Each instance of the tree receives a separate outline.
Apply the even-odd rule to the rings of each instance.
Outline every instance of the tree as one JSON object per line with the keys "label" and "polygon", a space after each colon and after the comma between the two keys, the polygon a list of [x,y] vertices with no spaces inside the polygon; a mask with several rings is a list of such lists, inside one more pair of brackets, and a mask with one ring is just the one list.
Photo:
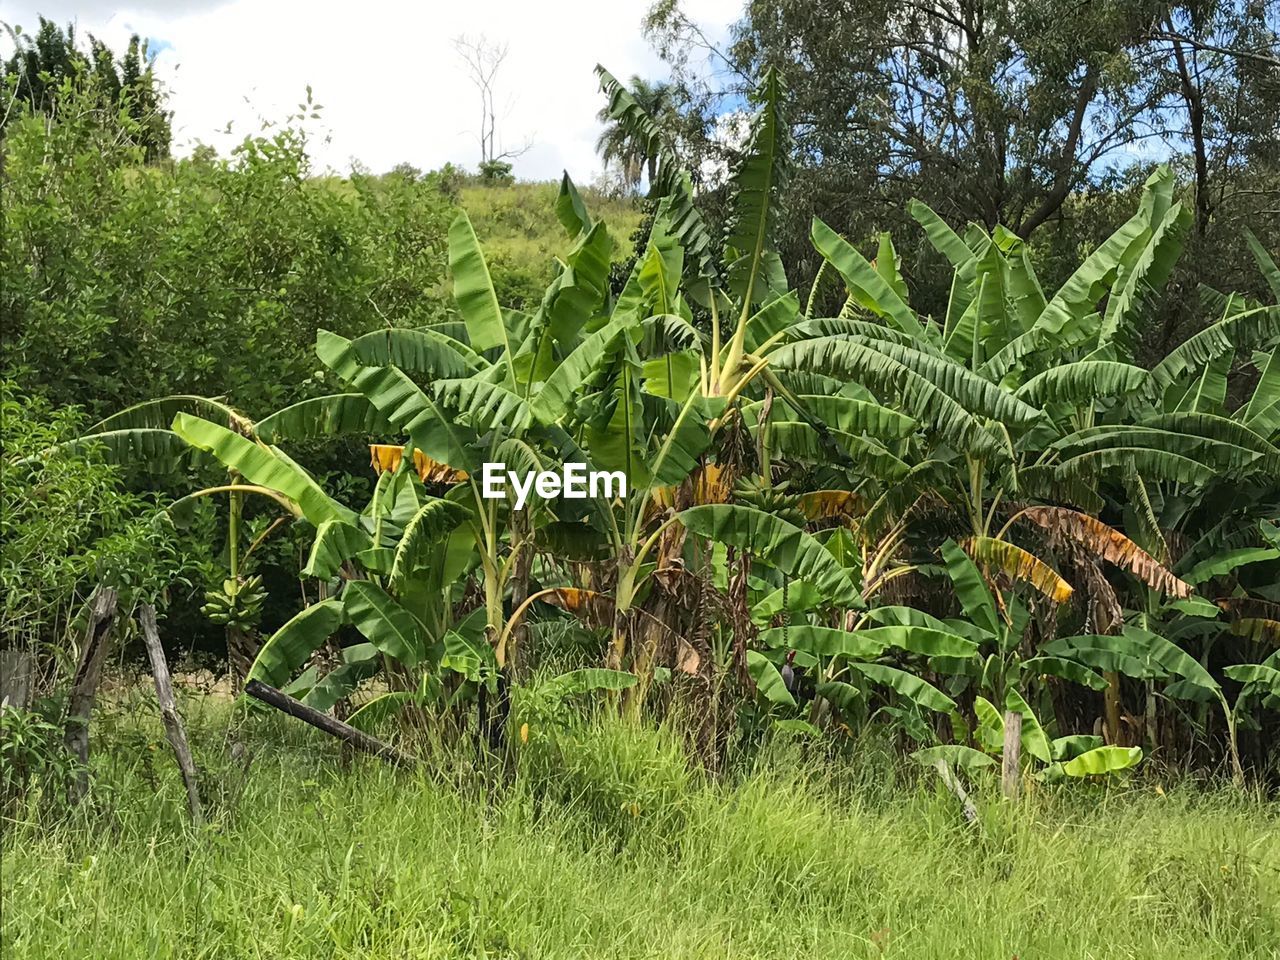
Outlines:
{"label": "tree", "polygon": [[[1280,149],[1280,43],[1274,5],[1268,17],[1267,5],[1211,4],[1172,4],[1163,18],[1155,20],[1146,36],[1160,69],[1167,77],[1162,85],[1172,90],[1180,122],[1176,132],[1187,144],[1193,171],[1197,233],[1204,236],[1219,208],[1243,188],[1236,180],[1232,168],[1269,163],[1274,170]],[[1271,184],[1271,201],[1280,196],[1280,183]]]}
{"label": "tree", "polygon": [[[621,169],[623,180],[633,189],[639,186],[642,176],[646,175],[650,184],[655,180],[658,157],[658,153],[654,145],[629,134],[625,127],[611,117],[607,107],[601,109],[598,118],[605,126],[596,141],[596,149],[606,165],[616,163]],[[670,83],[659,81],[651,83],[633,74],[629,87],[630,94],[649,115],[660,120],[669,116],[674,110],[674,88]]]}
{"label": "tree", "polygon": [[17,28],[10,31],[16,49],[9,59],[0,63],[0,132],[15,115],[19,103],[44,114],[56,114],[72,87],[95,92],[108,109],[123,111],[132,123],[131,138],[144,149],[147,162],[168,157],[171,140],[169,113],[163,109],[164,92],[153,71],[154,59],[138,36],[132,36],[124,56],[118,60],[106,45],[90,35],[87,52],[79,47],[73,23],[64,30],[41,16],[39,29],[33,37]]}
{"label": "tree", "polygon": [[482,115],[477,136],[481,150],[480,173],[487,179],[505,180],[510,177],[512,159],[518,158],[533,145],[528,141],[518,149],[503,149],[497,135],[498,113],[496,99],[498,74],[508,54],[508,45],[489,42],[483,35],[477,39],[460,36],[454,39],[454,45],[465,66],[470,78],[480,95]]}
{"label": "tree", "polygon": [[[723,52],[707,42],[673,1],[665,0],[652,8],[646,30],[683,84],[710,83],[717,95],[706,108],[720,114],[748,89],[749,78],[771,65],[785,72],[795,142],[795,176],[783,205],[780,247],[787,266],[815,267],[807,241],[808,220],[815,214],[855,237],[898,226],[909,199],[918,197],[951,221],[1005,226],[1025,240],[1047,225],[1064,226],[1062,271],[1070,270],[1078,247],[1102,239],[1123,219],[1118,208],[1099,223],[1096,209],[1082,211],[1080,200],[1111,192],[1106,178],[1138,164],[1129,184],[1135,191],[1157,160],[1184,164],[1198,187],[1196,231],[1210,236],[1215,215],[1229,215],[1236,223],[1221,240],[1231,244],[1240,234],[1237,210],[1265,211],[1276,208],[1280,185],[1274,153],[1280,138],[1280,67],[1276,5],[1224,0],[1203,4],[1126,2],[1088,5],[1087,15],[1063,16],[1061,4],[1040,0],[1014,4],[985,0],[811,4],[798,0],[750,3]],[[1248,264],[1247,253],[1200,250],[1186,269],[1202,263]],[[1270,236],[1278,220],[1263,213],[1246,219]],[[702,71],[692,53],[706,50],[716,60],[714,70]],[[1218,286],[1221,278],[1192,275],[1177,286],[1193,291],[1200,278]],[[929,308],[945,302],[945,289],[924,294]],[[1045,263],[1045,272],[1056,281],[1059,264]],[[703,157],[685,157],[695,168]]]}

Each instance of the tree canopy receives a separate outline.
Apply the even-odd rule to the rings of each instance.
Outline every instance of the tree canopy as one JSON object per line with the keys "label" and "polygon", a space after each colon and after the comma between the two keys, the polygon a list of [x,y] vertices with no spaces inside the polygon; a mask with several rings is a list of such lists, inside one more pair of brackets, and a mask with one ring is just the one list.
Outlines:
{"label": "tree canopy", "polygon": [[[8,59],[0,62],[0,133],[15,115],[18,102],[48,114],[56,114],[71,88],[95,92],[102,107],[118,111],[130,120],[135,141],[144,148],[148,161],[169,156],[171,141],[169,113],[163,108],[163,90],[151,67],[154,59],[138,35],[133,35],[122,57],[91,34],[82,48],[72,23],[63,28],[41,16],[34,36],[17,29],[10,31],[16,49]],[[77,102],[82,108],[86,101],[82,99]]]}

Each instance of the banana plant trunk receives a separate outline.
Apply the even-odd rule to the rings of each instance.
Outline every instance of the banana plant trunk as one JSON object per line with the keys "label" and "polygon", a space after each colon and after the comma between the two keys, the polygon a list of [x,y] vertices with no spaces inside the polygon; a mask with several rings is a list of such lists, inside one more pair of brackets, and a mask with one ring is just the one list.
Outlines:
{"label": "banana plant trunk", "polygon": [[1104,693],[1105,715],[1105,729],[1106,741],[1109,745],[1122,746],[1121,739],[1121,688],[1119,672],[1112,671],[1105,674],[1108,685]]}
{"label": "banana plant trunk", "polygon": [[[529,581],[532,565],[533,553],[525,539],[519,539],[513,548],[516,552],[511,579],[512,583],[511,604],[513,611],[518,611],[529,595]],[[510,640],[510,671],[512,680],[523,680],[527,678],[532,668],[531,652],[527,647],[528,632],[523,619],[513,628]]]}
{"label": "banana plant trunk", "polygon": [[[508,676],[510,669],[509,662],[498,665],[495,681],[496,695],[493,704],[489,703],[489,689],[487,680],[481,677],[477,693],[477,737],[481,748],[487,747],[491,750],[500,750],[505,742],[505,726],[509,707]],[[505,625],[505,612],[503,606],[503,582],[499,574],[496,562],[485,563],[485,592],[488,640],[495,647]]]}

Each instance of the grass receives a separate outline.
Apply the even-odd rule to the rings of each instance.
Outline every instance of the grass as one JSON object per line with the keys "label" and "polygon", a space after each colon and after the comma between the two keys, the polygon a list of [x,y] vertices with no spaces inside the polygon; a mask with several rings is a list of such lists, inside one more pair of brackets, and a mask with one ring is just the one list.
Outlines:
{"label": "grass", "polygon": [[[951,797],[893,763],[874,745],[822,763],[796,744],[776,744],[746,770],[715,783],[691,770],[673,737],[608,721],[584,725],[525,752],[522,772],[491,798],[466,751],[424,773],[397,772],[370,761],[343,761],[332,742],[282,717],[253,717],[230,729],[225,709],[197,700],[188,705],[212,821],[198,834],[184,825],[181,789],[151,717],[138,698],[108,721],[115,749],[98,758],[97,807],[55,824],[39,824],[36,808],[6,825],[3,843],[2,955],[15,958],[261,957],[424,958],[658,957],[1023,958],[1275,958],[1280,940],[1280,814],[1275,805],[1233,792],[1136,786],[1037,792],[1016,807],[982,793],[980,825],[965,826]],[[253,757],[246,771],[227,755],[230,742],[243,742]]]}
{"label": "grass", "polygon": [[[553,257],[566,255],[572,244],[554,213],[559,182],[505,184],[503,185],[468,185],[461,190],[460,205],[467,211],[483,247],[501,304],[532,309],[539,303],[545,287],[554,277]],[[588,188],[580,188],[585,202],[593,217],[606,223],[614,242],[613,262],[627,261],[633,251],[632,235],[641,222],[643,214],[638,203],[631,200],[607,198]]]}

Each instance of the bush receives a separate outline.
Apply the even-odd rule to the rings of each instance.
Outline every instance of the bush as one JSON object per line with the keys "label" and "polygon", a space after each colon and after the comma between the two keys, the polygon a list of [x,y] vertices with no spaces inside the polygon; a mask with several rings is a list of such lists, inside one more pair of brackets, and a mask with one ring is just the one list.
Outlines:
{"label": "bush", "polygon": [[0,647],[44,654],[61,652],[82,602],[99,583],[119,589],[124,610],[137,600],[154,601],[178,572],[173,529],[158,514],[157,501],[125,492],[118,471],[91,451],[53,451],[54,445],[76,436],[83,419],[75,409],[52,410],[44,401],[22,395],[8,381],[0,382],[0,426],[4,451],[0,463],[0,538],[3,542],[0,569],[3,614],[0,620]]}
{"label": "bush", "polygon": [[64,748],[61,727],[50,720],[59,701],[45,701],[37,711],[9,705],[0,710],[0,808],[6,817],[15,817],[21,804],[30,797],[32,787],[37,785],[43,797],[52,800],[69,785],[76,771],[75,758]]}
{"label": "bush", "polygon": [[348,179],[313,177],[303,128],[286,126],[246,140],[225,161],[200,150],[192,160],[146,166],[140,148],[91,109],[78,110],[73,93],[54,119],[28,112],[9,122],[3,143],[6,228],[0,246],[0,321],[5,375],[57,404],[81,404],[97,415],[168,392],[224,395],[255,418],[324,389],[313,381],[315,331],[322,326],[350,336],[386,325],[416,325],[446,316],[444,240],[453,209],[432,178],[354,175]]}

